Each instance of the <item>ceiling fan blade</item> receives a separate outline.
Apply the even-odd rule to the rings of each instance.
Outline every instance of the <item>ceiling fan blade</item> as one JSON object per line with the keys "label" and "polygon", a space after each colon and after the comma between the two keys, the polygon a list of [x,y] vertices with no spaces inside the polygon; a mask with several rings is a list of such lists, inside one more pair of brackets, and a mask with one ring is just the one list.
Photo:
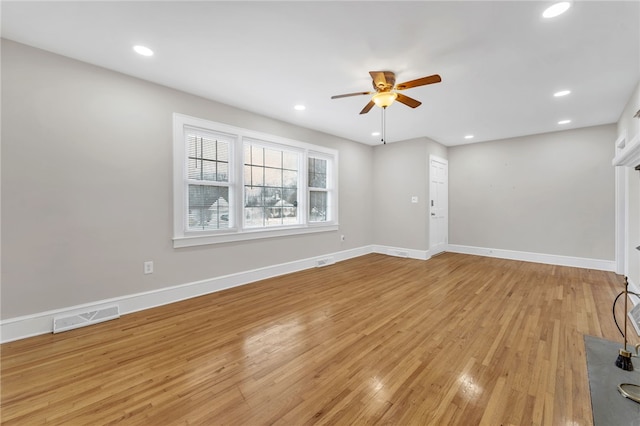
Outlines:
{"label": "ceiling fan blade", "polygon": [[373,93],[370,92],[357,92],[353,93],[345,94],[331,96],[331,99],[335,99],[353,96],[364,95],[368,95]]}
{"label": "ceiling fan blade", "polygon": [[396,86],[396,90],[403,90],[415,87],[441,82],[441,77],[437,74],[433,75],[401,83]]}
{"label": "ceiling fan blade", "polygon": [[373,85],[378,91],[383,90],[389,90],[394,87],[395,81],[395,74],[390,71],[370,71],[369,73],[373,80]]}
{"label": "ceiling fan blade", "polygon": [[396,100],[412,108],[415,108],[421,105],[421,102],[417,100],[404,95],[397,92],[397,96]]}
{"label": "ceiling fan blade", "polygon": [[365,114],[369,112],[373,107],[375,105],[373,101],[369,101],[369,103],[364,107],[360,113],[361,114]]}

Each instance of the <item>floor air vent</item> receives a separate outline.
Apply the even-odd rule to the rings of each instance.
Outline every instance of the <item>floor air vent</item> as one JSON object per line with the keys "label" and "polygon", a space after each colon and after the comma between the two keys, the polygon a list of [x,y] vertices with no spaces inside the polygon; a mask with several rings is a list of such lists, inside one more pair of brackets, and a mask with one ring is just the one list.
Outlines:
{"label": "floor air vent", "polygon": [[407,251],[394,249],[389,249],[388,252],[389,255],[399,257],[407,258],[409,257],[409,253]]}
{"label": "floor air vent", "polygon": [[332,257],[329,257],[325,258],[317,259],[316,263],[316,267],[321,267],[335,264],[335,259]]}
{"label": "floor air vent", "polygon": [[104,307],[99,309],[82,312],[73,315],[57,317],[53,318],[53,333],[57,333],[102,322],[120,317],[119,306],[115,304],[114,306]]}

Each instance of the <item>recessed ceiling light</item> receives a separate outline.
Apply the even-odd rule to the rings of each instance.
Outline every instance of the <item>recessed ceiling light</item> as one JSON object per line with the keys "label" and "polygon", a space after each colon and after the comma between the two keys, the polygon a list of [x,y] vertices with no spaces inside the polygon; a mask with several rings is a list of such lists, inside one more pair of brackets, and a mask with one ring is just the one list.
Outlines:
{"label": "recessed ceiling light", "polygon": [[463,137],[466,139],[470,139],[474,138],[474,135],[467,135]]}
{"label": "recessed ceiling light", "polygon": [[380,136],[380,132],[375,131],[377,132],[372,132],[371,135],[374,136]]}
{"label": "recessed ceiling light", "polygon": [[134,51],[139,54],[145,56],[151,56],[155,53],[152,50],[145,46],[140,45],[137,45],[133,46]]}
{"label": "recessed ceiling light", "polygon": [[562,97],[567,95],[571,93],[571,91],[569,90],[562,90],[562,91],[555,92],[553,96],[556,97]]}
{"label": "recessed ceiling light", "polygon": [[300,104],[296,105],[294,107],[295,110],[302,111],[306,109],[307,108],[303,105]]}
{"label": "recessed ceiling light", "polygon": [[545,18],[551,18],[559,16],[565,12],[571,7],[571,3],[568,1],[559,2],[554,4],[549,7],[544,11],[542,16]]}
{"label": "recessed ceiling light", "polygon": [[571,122],[571,120],[568,119],[564,120],[558,121],[558,124],[563,125],[563,124],[567,124]]}

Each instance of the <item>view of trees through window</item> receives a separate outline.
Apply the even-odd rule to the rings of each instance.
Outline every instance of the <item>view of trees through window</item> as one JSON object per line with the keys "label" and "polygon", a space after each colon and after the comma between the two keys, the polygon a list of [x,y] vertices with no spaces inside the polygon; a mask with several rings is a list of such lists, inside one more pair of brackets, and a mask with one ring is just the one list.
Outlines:
{"label": "view of trees through window", "polygon": [[298,173],[300,153],[261,146],[246,142],[244,149],[244,191],[245,201],[244,205],[245,227],[263,227],[293,224],[298,224]]}
{"label": "view of trees through window", "polygon": [[318,158],[310,157],[308,163],[308,176],[309,198],[309,220],[313,222],[326,221],[327,219],[328,198],[327,187],[327,160]]}
{"label": "view of trees through window", "polygon": [[198,245],[336,230],[338,216],[337,171],[338,151],[329,148],[175,113],[174,118],[173,204],[174,248]]}

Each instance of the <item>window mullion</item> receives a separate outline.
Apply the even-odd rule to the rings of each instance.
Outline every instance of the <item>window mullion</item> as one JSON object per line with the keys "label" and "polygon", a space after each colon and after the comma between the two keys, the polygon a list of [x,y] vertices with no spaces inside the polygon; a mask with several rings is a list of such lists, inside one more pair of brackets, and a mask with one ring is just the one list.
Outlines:
{"label": "window mullion", "polygon": [[234,219],[235,227],[241,232],[245,229],[244,218],[244,206],[245,202],[244,193],[245,184],[244,179],[244,138],[241,136],[237,136],[234,145],[233,159],[234,167],[234,178],[235,185],[233,189],[234,199]]}
{"label": "window mullion", "polygon": [[[199,156],[200,164],[200,180],[204,180],[204,161],[203,142],[203,137],[199,137],[200,143],[200,158]],[[196,157],[197,155],[197,143],[196,145]]]}

